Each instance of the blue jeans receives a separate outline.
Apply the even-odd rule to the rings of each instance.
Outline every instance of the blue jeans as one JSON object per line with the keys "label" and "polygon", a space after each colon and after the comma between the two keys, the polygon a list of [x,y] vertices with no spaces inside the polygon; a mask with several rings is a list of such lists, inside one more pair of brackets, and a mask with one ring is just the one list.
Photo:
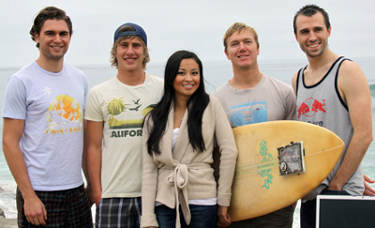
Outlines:
{"label": "blue jeans", "polygon": [[[180,219],[182,228],[188,228],[186,227],[193,228],[216,228],[217,218],[217,205],[209,206],[193,205],[189,205],[191,216],[191,221],[189,225],[187,225],[184,219],[181,208],[180,211]],[[172,209],[164,205],[160,205],[155,207],[155,211],[158,223],[160,228],[176,228],[176,209]]]}
{"label": "blue jeans", "polygon": [[[316,226],[316,198],[303,203],[301,203],[300,216],[300,227],[303,228],[315,228]],[[350,194],[345,191],[338,191],[328,190],[328,188],[326,188],[319,194],[322,195],[348,195]]]}

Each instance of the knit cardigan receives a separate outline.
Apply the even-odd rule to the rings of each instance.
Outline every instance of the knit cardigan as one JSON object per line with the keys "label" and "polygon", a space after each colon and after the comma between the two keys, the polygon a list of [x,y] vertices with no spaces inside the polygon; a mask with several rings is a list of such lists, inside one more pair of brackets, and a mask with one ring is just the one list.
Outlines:
{"label": "knit cardigan", "polygon": [[[217,197],[219,206],[229,206],[231,198],[231,189],[237,156],[237,150],[232,130],[226,115],[217,98],[210,96],[210,100],[203,114],[202,123],[202,134],[206,149],[205,151],[194,151],[189,141],[187,121],[188,119],[188,111],[186,111],[183,117],[180,128],[180,132],[175,145],[174,151],[172,152],[173,116],[174,111],[172,103],[165,131],[160,141],[160,155],[152,155],[151,157],[147,151],[147,142],[152,124],[151,118],[146,118],[143,130],[143,163],[142,186],[142,208],[141,227],[154,226],[158,226],[157,220],[154,210],[156,201],[170,208],[178,208],[180,204],[181,206],[185,220],[189,223],[190,219],[190,214],[187,203],[188,200],[204,199]],[[215,141],[219,147],[219,155],[220,159],[218,184],[214,179],[213,159],[213,153]],[[179,227],[180,223],[175,226]]]}

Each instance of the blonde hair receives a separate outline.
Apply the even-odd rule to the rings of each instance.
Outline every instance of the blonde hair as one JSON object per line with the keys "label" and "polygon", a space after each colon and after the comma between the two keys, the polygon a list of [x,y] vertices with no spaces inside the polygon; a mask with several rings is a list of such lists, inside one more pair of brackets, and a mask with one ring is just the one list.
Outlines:
{"label": "blonde hair", "polygon": [[259,48],[258,36],[257,33],[254,28],[245,24],[240,22],[235,22],[237,23],[232,24],[226,31],[224,35],[223,42],[225,49],[226,52],[227,48],[227,39],[231,36],[236,32],[248,31],[252,33],[254,36],[254,38],[258,48]]}

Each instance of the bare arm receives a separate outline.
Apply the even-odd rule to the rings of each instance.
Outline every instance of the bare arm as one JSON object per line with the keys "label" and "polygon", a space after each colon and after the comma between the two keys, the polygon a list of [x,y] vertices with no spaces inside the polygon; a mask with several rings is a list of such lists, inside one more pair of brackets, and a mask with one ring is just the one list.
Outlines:
{"label": "bare arm", "polygon": [[85,178],[88,180],[88,176],[87,159],[87,138],[86,140],[87,134],[87,120],[84,120],[83,126],[84,130],[84,137],[83,135],[84,141],[83,147],[82,160],[82,169],[84,173]]}
{"label": "bare arm", "polygon": [[[87,120],[84,120],[83,125],[83,130],[84,128],[83,135],[84,142],[83,146],[82,161],[82,168],[85,178],[87,184],[85,188],[85,192],[86,191],[88,195],[90,195],[92,191],[91,190],[91,186],[89,180],[88,168],[87,161]],[[90,198],[90,205],[92,206],[93,203]]]}
{"label": "bare arm", "polygon": [[349,113],[353,128],[353,135],[342,163],[335,176],[330,183],[329,189],[334,190],[341,190],[343,186],[353,174],[360,164],[373,138],[372,133],[371,99],[367,81],[364,74],[357,64],[347,61],[345,61],[340,69],[338,83],[339,91],[347,105],[349,110]]}
{"label": "bare arm", "polygon": [[32,187],[28,174],[24,158],[19,146],[19,142],[21,138],[24,128],[24,120],[7,118],[4,118],[3,131],[3,151],[9,167],[12,174],[23,197],[24,201],[24,213],[27,219],[27,221],[35,225],[46,224],[47,217],[47,213],[44,205],[38,197]]}
{"label": "bare arm", "polygon": [[99,122],[87,120],[87,123],[85,135],[87,150],[86,158],[87,160],[88,184],[90,187],[90,192],[89,194],[90,200],[98,205],[100,201],[102,193],[101,184],[101,172],[102,150],[103,124],[103,122]]}
{"label": "bare arm", "polygon": [[295,73],[292,78],[292,82],[291,82],[295,95],[296,93],[296,86],[297,74],[299,73]]}

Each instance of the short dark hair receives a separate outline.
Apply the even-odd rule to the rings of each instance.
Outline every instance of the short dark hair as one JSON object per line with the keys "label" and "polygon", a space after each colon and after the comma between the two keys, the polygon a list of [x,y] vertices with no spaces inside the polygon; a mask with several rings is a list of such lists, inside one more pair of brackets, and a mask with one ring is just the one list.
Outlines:
{"label": "short dark hair", "polygon": [[297,32],[296,20],[299,15],[309,16],[307,17],[309,17],[314,15],[319,12],[322,13],[327,30],[328,29],[331,27],[328,14],[324,9],[316,5],[312,4],[308,5],[306,5],[299,10],[295,15],[293,21],[293,27],[295,35]]}
{"label": "short dark hair", "polygon": [[[60,20],[64,20],[67,24],[69,31],[70,35],[72,35],[73,34],[72,23],[69,17],[69,16],[66,15],[65,11],[53,6],[49,6],[41,10],[35,18],[34,21],[33,25],[30,31],[31,38],[35,41],[35,35],[39,35],[42,27],[44,24],[46,20],[55,19]],[[39,42],[35,45],[39,48]]]}

